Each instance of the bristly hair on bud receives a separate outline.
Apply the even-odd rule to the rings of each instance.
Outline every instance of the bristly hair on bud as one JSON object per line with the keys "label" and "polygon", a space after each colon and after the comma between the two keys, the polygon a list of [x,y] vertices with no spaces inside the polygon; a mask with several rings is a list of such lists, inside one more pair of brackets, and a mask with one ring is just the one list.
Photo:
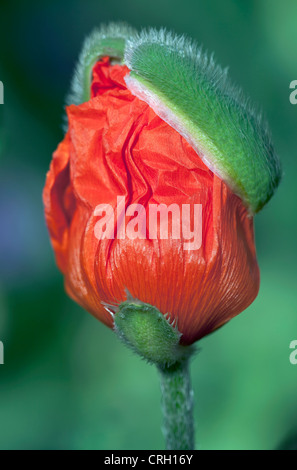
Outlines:
{"label": "bristly hair on bud", "polygon": [[78,105],[89,100],[90,96],[91,74],[92,68],[98,60],[104,56],[109,56],[115,62],[122,63],[124,55],[125,42],[127,38],[135,34],[135,29],[123,22],[111,23],[107,25],[101,25],[99,29],[95,29],[85,40],[77,63],[75,69],[73,78],[71,84],[70,91],[66,99],[66,105],[74,104]]}
{"label": "bristly hair on bud", "polygon": [[216,65],[212,57],[203,52],[195,43],[183,36],[178,36],[165,30],[147,29],[135,35],[126,41],[124,62],[132,71],[126,79],[127,86],[134,95],[147,102],[161,118],[183,135],[211,170],[227,183],[232,190],[244,201],[251,214],[258,212],[272,196],[281,179],[281,169],[279,160],[274,150],[268,126],[262,117],[250,103],[241,90],[230,82],[227,71]]}
{"label": "bristly hair on bud", "polygon": [[148,29],[138,33],[131,27],[123,23],[112,23],[95,31],[85,40],[74,74],[66,104],[80,104],[89,100],[92,68],[96,61],[105,56],[109,56],[112,63],[126,64],[132,72],[126,77],[126,84],[132,93],[149,104],[158,115],[185,138],[210,169],[229,185],[232,191],[241,198],[252,215],[259,211],[271,198],[281,179],[282,174],[280,162],[273,146],[268,126],[262,116],[244,95],[241,89],[231,83],[227,71],[215,63],[213,56],[209,56],[191,40],[183,36],[178,36],[165,30]]}
{"label": "bristly hair on bud", "polygon": [[188,360],[195,351],[194,346],[184,346],[180,344],[181,333],[179,332],[177,322],[171,320],[170,315],[163,315],[156,307],[142,302],[137,299],[129,300],[118,305],[113,316],[114,324],[114,330],[121,341],[148,362],[155,364],[161,369],[165,369],[174,365]]}

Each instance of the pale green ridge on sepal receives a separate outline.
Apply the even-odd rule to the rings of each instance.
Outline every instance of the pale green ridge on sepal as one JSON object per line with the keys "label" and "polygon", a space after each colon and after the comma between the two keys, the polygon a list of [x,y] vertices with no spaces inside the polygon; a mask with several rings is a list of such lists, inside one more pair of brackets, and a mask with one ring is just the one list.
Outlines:
{"label": "pale green ridge on sepal", "polygon": [[170,318],[166,317],[154,306],[136,300],[132,301],[125,301],[119,305],[113,317],[114,321],[114,330],[119,338],[131,349],[149,362],[157,365],[162,368],[165,368],[187,359],[194,351],[193,346],[184,346],[180,345],[181,332],[179,332],[175,322],[170,323]]}
{"label": "pale green ridge on sepal", "polygon": [[107,25],[102,25],[99,29],[95,29],[85,40],[76,66],[73,78],[71,83],[70,92],[66,99],[66,105],[74,104],[78,105],[90,99],[90,92],[92,68],[99,59],[105,56],[109,56],[115,63],[123,63],[124,50],[125,46],[125,42],[131,35],[135,34],[135,29],[124,23],[111,23]]}
{"label": "pale green ridge on sepal", "polygon": [[177,36],[165,30],[149,29],[131,37],[126,43],[124,61],[132,71],[126,78],[127,86],[134,95],[148,103],[161,118],[183,135],[210,169],[228,184],[231,189],[243,200],[251,214],[258,212],[272,196],[281,179],[281,168],[279,160],[274,150],[268,126],[262,117],[250,103],[241,90],[230,83],[226,70],[215,64],[212,56],[208,57],[197,45],[187,38]]}

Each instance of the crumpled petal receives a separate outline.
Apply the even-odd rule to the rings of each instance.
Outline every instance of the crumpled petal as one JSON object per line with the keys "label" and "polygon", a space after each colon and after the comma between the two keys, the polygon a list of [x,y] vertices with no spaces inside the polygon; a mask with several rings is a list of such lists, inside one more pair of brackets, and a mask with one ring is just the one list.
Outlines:
{"label": "crumpled petal", "polygon": [[[114,305],[126,299],[127,291],[135,298],[155,306],[164,314],[169,313],[172,320],[176,318],[183,344],[190,344],[219,327],[249,306],[256,296],[259,288],[259,275],[254,242],[253,221],[242,202],[203,162],[181,135],[156,115],[148,105],[131,94],[125,84],[124,77],[128,72],[127,66],[110,65],[108,58],[104,58],[94,66],[90,100],[78,106],[72,105],[67,108],[69,130],[54,155],[44,191],[45,215],[58,265],[65,277],[66,290],[71,297],[108,326],[113,327],[112,317],[102,303]],[[181,210],[183,204],[202,204],[202,246],[195,250],[184,250],[184,238],[174,239],[170,233],[168,239],[117,239],[97,239],[94,234],[97,221],[94,211],[99,204],[109,204],[116,210],[118,196],[125,196],[125,208],[132,204],[142,204],[146,210],[146,222],[152,204],[177,204]],[[118,227],[115,217],[114,230]]]}

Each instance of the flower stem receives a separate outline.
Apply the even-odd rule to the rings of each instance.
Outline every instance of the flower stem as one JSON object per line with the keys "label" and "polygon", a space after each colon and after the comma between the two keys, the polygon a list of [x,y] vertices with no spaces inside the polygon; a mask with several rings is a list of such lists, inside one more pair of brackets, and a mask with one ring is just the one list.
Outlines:
{"label": "flower stem", "polygon": [[189,360],[184,360],[176,363],[172,366],[164,368],[159,367],[161,382],[161,387],[162,399],[161,399],[163,414],[163,431],[166,442],[166,450],[194,450],[194,435],[193,412],[193,393],[191,385],[189,369]]}

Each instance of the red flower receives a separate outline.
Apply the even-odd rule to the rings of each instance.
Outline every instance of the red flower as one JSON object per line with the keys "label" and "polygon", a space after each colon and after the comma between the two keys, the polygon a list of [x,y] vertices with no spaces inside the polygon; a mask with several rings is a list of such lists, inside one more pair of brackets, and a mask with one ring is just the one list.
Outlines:
{"label": "red flower", "polygon": [[[259,291],[259,274],[254,243],[253,222],[241,200],[203,162],[183,137],[165,122],[144,102],[132,95],[125,85],[124,77],[129,71],[126,66],[110,65],[109,58],[104,58],[94,66],[90,100],[78,106],[72,105],[67,107],[69,130],[54,155],[44,190],[45,215],[58,265],[65,277],[66,290],[72,298],[109,327],[113,327],[113,320],[104,303],[113,304],[126,300],[127,290],[135,298],[155,306],[163,313],[177,320],[182,344],[189,344],[216,329],[249,306]],[[202,245],[197,249],[185,250],[185,237],[181,230],[179,239],[173,236],[174,219],[169,224],[169,239],[150,239],[147,229],[143,231],[145,238],[95,238],[95,227],[99,219],[95,209],[99,204],[108,204],[115,210],[118,196],[125,196],[125,209],[132,204],[141,204],[145,209],[145,218],[147,222],[152,204],[176,204],[182,211],[182,205],[189,204],[193,213],[195,204],[202,204]],[[115,234],[119,224],[118,218],[110,219]],[[131,215],[125,219],[126,226],[131,219]]]}

